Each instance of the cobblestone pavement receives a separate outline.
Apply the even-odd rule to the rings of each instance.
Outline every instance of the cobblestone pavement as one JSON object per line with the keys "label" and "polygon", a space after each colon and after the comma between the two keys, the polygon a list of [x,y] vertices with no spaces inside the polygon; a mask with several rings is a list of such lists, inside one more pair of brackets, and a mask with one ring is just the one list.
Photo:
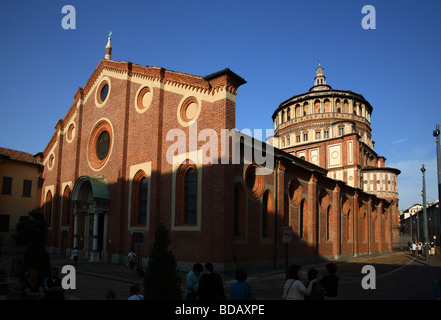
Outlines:
{"label": "cobblestone pavement", "polygon": [[[346,258],[333,262],[337,264],[339,280],[339,300],[432,300],[436,300],[434,280],[441,280],[441,259],[438,253],[434,256],[430,256],[428,261],[412,256],[407,250],[387,253],[366,255],[357,257]],[[142,278],[135,274],[125,265],[118,265],[107,263],[90,263],[86,261],[80,261],[76,267],[76,289],[66,291],[67,297],[74,300],[105,300],[107,290],[115,291],[117,300],[128,300],[130,284],[137,283],[142,287]],[[258,300],[280,300],[285,279],[285,270],[249,271],[248,280],[251,284]],[[376,289],[364,290],[360,284],[365,275],[361,271],[364,265],[372,265],[375,269]],[[73,265],[73,261],[63,256],[51,256],[52,264],[61,267],[65,265]],[[303,273],[303,279],[306,280],[306,272],[313,267],[324,273],[326,261],[319,264],[302,265]],[[227,295],[230,284],[235,281],[231,275],[223,275],[224,284]],[[185,284],[185,273],[182,273],[182,288]],[[2,266],[9,264],[7,259],[3,258]],[[9,281],[13,282],[17,280],[10,277]]]}

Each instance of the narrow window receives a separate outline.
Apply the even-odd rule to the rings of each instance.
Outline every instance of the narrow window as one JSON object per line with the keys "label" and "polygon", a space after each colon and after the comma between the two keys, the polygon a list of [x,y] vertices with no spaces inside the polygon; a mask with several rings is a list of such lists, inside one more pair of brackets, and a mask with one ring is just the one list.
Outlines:
{"label": "narrow window", "polygon": [[52,192],[50,191],[49,190],[46,196],[45,207],[45,219],[48,225],[51,226],[52,210]]}
{"label": "narrow window", "polygon": [[148,190],[148,181],[144,176],[139,182],[139,203],[138,222],[137,220],[138,225],[146,225],[147,219],[147,210]]}
{"label": "narrow window", "polygon": [[4,175],[3,179],[2,190],[2,194],[7,195],[11,195],[12,193],[12,177],[5,177]]}
{"label": "narrow window", "polygon": [[71,192],[69,186],[66,186],[66,187],[63,193],[63,201],[62,210],[63,214],[62,219],[62,225],[69,225],[70,221],[71,205]]}
{"label": "narrow window", "polygon": [[316,140],[320,140],[321,133],[319,132],[321,131],[316,131],[316,138],[315,136]]}
{"label": "narrow window", "polygon": [[22,196],[25,197],[31,197],[32,184],[32,180],[23,180],[23,192]]}
{"label": "narrow window", "polygon": [[195,169],[191,168],[186,172],[185,179],[185,211],[184,224],[196,224],[196,208],[197,202],[196,198],[197,186],[197,179]]}
{"label": "narrow window", "polygon": [[300,239],[303,239],[304,235],[303,228],[304,230],[304,201],[302,201],[300,205],[300,215],[299,220],[300,218],[299,225],[299,235]]}

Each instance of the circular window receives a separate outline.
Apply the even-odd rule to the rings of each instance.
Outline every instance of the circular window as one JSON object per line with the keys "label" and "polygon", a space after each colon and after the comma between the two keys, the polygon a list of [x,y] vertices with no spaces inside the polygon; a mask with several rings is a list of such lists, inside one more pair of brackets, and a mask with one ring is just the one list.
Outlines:
{"label": "circular window", "polygon": [[75,136],[75,126],[73,123],[69,125],[67,133],[67,141],[70,142],[72,141]]}
{"label": "circular window", "polygon": [[105,159],[109,151],[110,143],[110,135],[107,131],[103,131],[99,136],[97,140],[96,147],[96,154],[98,159],[101,160]]}
{"label": "circular window", "polygon": [[100,84],[97,89],[95,98],[97,106],[100,107],[106,102],[111,90],[110,84],[110,80],[106,77]]}
{"label": "circular window", "polygon": [[257,198],[261,196],[264,190],[265,185],[264,176],[262,175],[257,175],[256,173],[257,165],[253,164],[250,164],[245,171],[244,179],[247,190],[250,194],[252,197]]}
{"label": "circular window", "polygon": [[102,168],[105,164],[109,158],[111,153],[112,147],[113,137],[111,124],[105,120],[100,120],[94,127],[92,131],[89,139],[88,148],[88,160],[91,167],[96,170]]}
{"label": "circular window", "polygon": [[144,112],[150,105],[152,101],[153,95],[150,88],[148,87],[143,87],[139,92],[137,97],[137,101],[136,105],[138,113],[139,112]]}
{"label": "circular window", "polygon": [[54,166],[55,162],[55,158],[54,154],[51,154],[49,157],[49,161],[48,163],[50,171]]}
{"label": "circular window", "polygon": [[198,118],[200,111],[200,106],[196,98],[194,97],[189,97],[183,102],[181,106],[178,110],[178,119],[181,124],[185,126],[187,126]]}
{"label": "circular window", "polygon": [[109,87],[107,83],[106,84],[105,83],[101,89],[100,94],[100,98],[101,102],[104,102],[106,99],[109,91]]}

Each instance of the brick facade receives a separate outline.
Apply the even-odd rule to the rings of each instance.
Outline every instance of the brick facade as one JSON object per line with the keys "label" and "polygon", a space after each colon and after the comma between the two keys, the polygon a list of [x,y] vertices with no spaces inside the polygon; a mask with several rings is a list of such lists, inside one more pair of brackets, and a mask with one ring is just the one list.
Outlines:
{"label": "brick facade", "polygon": [[[276,169],[269,174],[257,178],[247,171],[250,165],[246,163],[207,164],[200,161],[207,144],[208,138],[192,141],[193,131],[200,135],[208,128],[220,136],[223,129],[235,129],[235,99],[238,87],[246,81],[228,69],[203,77],[103,58],[84,87],[77,90],[74,102],[64,118],[57,122],[54,135],[43,152],[43,183],[39,206],[45,210],[48,191],[52,194],[51,217],[47,245],[55,251],[68,254],[74,246],[78,246],[84,258],[94,261],[101,260],[124,263],[130,248],[135,247],[141,257],[146,258],[154,240],[154,232],[160,222],[170,230],[172,250],[183,269],[188,268],[195,262],[213,262],[219,270],[233,270],[238,265],[278,265],[284,261],[285,246],[281,243],[283,226],[291,226],[293,230],[293,241],[289,246],[290,258],[337,257],[341,255],[360,254],[391,249],[392,203],[340,181],[329,178],[327,170],[275,148]],[[220,137],[217,143],[218,153],[209,155],[220,160],[222,145]],[[184,133],[184,140],[169,133],[177,129]],[[193,170],[194,176],[186,175]]]}

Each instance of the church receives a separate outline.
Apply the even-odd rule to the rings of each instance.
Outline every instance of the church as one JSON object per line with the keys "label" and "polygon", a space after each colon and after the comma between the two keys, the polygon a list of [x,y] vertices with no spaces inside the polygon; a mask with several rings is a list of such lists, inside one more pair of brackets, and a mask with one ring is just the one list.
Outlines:
{"label": "church", "polygon": [[[53,252],[67,255],[77,246],[83,259],[94,262],[126,263],[128,251],[134,248],[140,261],[147,258],[154,241],[154,234],[159,224],[164,224],[170,232],[171,248],[181,270],[189,270],[195,262],[212,262],[218,272],[234,270],[238,267],[276,267],[284,265],[286,240],[290,259],[323,257],[333,259],[346,255],[356,255],[392,249],[397,221],[396,203],[344,179],[312,158],[313,154],[292,149],[286,150],[279,143],[288,135],[281,128],[285,123],[282,105],[275,113],[276,134],[271,143],[255,143],[255,138],[227,136],[227,141],[216,140],[217,148],[209,148],[210,159],[222,159],[227,161],[206,161],[206,142],[191,137],[210,131],[218,134],[235,131],[236,96],[246,81],[228,68],[205,76],[200,76],[112,59],[111,39],[109,35],[105,55],[84,85],[75,92],[73,102],[64,117],[55,124],[55,132],[43,152],[42,184],[39,205],[49,226],[47,248]],[[225,142],[231,149],[239,141],[239,163],[223,153]],[[258,161],[256,149],[275,161],[262,175],[262,163]],[[179,133],[189,146],[180,146]],[[252,151],[251,159],[245,156],[247,148]],[[367,104],[363,112],[366,116],[371,107]],[[371,151],[369,143],[365,143],[367,150]],[[285,140],[285,147],[292,145]]]}

